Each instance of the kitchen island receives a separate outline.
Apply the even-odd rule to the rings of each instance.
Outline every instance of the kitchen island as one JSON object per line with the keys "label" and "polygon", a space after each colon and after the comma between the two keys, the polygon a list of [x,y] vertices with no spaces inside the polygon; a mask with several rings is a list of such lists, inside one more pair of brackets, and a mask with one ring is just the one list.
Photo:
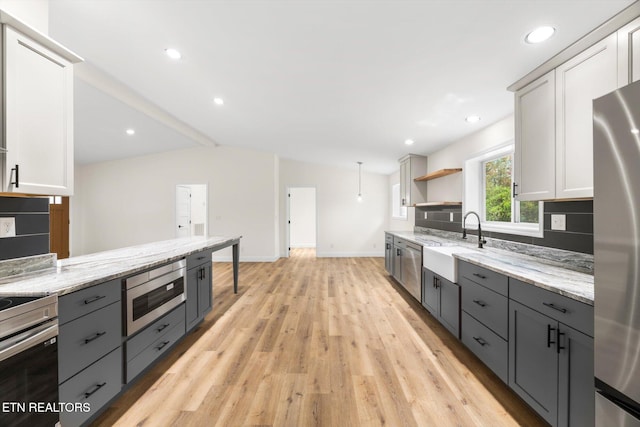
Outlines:
{"label": "kitchen island", "polygon": [[0,281],[0,296],[42,296],[56,294],[60,296],[116,278],[131,275],[141,271],[174,261],[203,250],[217,251],[230,246],[233,252],[234,290],[237,294],[239,257],[239,243],[242,236],[223,237],[219,235],[209,237],[194,237],[173,239],[89,254],[57,261],[57,265],[51,264],[39,270],[16,276],[3,277]]}

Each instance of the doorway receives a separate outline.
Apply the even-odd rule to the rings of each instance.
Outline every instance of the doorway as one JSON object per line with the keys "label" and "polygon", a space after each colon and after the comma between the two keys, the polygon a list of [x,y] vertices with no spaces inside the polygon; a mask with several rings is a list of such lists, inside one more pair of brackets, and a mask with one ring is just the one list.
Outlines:
{"label": "doorway", "polygon": [[207,236],[208,234],[207,220],[208,216],[208,202],[207,198],[208,192],[208,188],[207,184],[200,184],[186,185],[176,185],[176,218],[175,229],[176,237]]}
{"label": "doorway", "polygon": [[287,255],[291,256],[316,257],[317,232],[317,217],[316,194],[316,188],[312,187],[294,187],[289,189],[288,194],[288,234],[289,238]]}
{"label": "doorway", "polygon": [[50,253],[57,253],[57,259],[64,259],[70,257],[69,244],[69,197],[54,196],[50,196],[49,215],[49,227]]}

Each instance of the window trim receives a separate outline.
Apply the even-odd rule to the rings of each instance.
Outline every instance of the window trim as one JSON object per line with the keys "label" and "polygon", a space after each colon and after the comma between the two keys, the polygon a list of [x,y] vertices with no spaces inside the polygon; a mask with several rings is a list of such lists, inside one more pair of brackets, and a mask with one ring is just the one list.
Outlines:
{"label": "window trim", "polygon": [[[473,210],[480,214],[483,230],[516,235],[535,237],[543,237],[544,231],[544,209],[543,202],[539,202],[539,209],[538,224],[529,223],[486,221],[484,204],[485,198],[485,178],[484,163],[511,154],[514,160],[514,141],[510,140],[504,143],[469,157],[465,162],[463,176],[464,185],[463,200],[463,214]],[[466,227],[472,227],[477,226],[477,221],[474,215],[467,218]],[[518,200],[518,209],[516,203],[512,203],[512,222],[519,207]]]}
{"label": "window trim", "polygon": [[[408,221],[408,210],[406,206],[402,206],[400,202],[401,198],[400,191],[400,183],[395,183],[391,185],[391,218],[394,220],[401,220]],[[398,202],[397,207],[394,203],[394,192],[397,186]],[[398,209],[399,216],[395,215],[395,207],[399,208]]]}

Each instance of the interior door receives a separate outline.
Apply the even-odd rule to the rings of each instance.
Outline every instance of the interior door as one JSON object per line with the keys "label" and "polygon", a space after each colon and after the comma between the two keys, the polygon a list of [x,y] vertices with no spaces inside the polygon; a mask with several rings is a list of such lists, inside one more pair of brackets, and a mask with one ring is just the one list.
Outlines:
{"label": "interior door", "polygon": [[179,186],[176,186],[176,237],[189,237],[191,234],[191,189],[187,186]]}
{"label": "interior door", "polygon": [[49,205],[50,211],[49,219],[50,225],[50,253],[57,253],[57,259],[61,259],[68,258],[70,254],[69,251],[69,197],[55,197],[54,202]]}

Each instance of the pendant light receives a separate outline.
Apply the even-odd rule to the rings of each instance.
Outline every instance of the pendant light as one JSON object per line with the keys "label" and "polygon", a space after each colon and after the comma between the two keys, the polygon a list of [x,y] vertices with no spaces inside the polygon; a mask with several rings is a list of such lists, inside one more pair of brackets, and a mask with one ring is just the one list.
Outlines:
{"label": "pendant light", "polygon": [[361,182],[361,168],[362,162],[360,161],[357,162],[358,166],[359,180],[358,191],[357,200],[358,202],[362,202]]}

